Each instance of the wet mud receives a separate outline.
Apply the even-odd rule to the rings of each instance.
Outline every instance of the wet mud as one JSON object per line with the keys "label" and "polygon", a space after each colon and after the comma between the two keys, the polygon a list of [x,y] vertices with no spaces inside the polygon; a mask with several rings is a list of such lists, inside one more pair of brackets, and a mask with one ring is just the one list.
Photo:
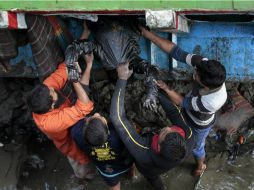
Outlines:
{"label": "wet mud", "polygon": [[[27,79],[12,80],[0,79],[0,86],[1,88],[0,95],[0,159],[1,171],[0,190],[18,189],[23,190],[81,190],[108,189],[98,174],[93,181],[80,181],[75,178],[67,160],[41,132],[36,127],[31,117],[31,114],[25,105],[23,97],[38,81]],[[168,189],[200,190],[205,189],[213,190],[214,189],[254,189],[254,183],[252,178],[254,163],[254,157],[253,134],[250,129],[248,136],[248,140],[243,145],[239,145],[238,155],[236,160],[229,160],[229,149],[227,143],[214,131],[208,136],[206,145],[208,169],[200,179],[191,175],[194,165],[194,161],[192,157],[187,160],[180,166],[161,176]],[[135,126],[141,130],[146,127],[154,127],[158,128],[170,125],[170,122],[159,105],[157,112],[144,109],[142,103],[145,97],[145,89],[142,80],[131,79],[128,83],[126,97],[125,106],[128,118],[132,121]],[[91,87],[93,100],[96,102],[95,111],[99,112],[108,118],[111,98],[114,89],[114,83],[107,80],[101,80],[97,83],[94,79]],[[128,176],[124,176],[122,182],[122,189],[126,190],[130,189],[135,190],[151,189],[151,187],[139,173],[137,178],[132,179]],[[247,84],[231,84],[231,88],[235,88],[253,105],[254,96],[253,83]],[[191,87],[189,81],[183,81],[176,83],[170,81],[170,85],[179,92],[183,94],[187,93]]]}

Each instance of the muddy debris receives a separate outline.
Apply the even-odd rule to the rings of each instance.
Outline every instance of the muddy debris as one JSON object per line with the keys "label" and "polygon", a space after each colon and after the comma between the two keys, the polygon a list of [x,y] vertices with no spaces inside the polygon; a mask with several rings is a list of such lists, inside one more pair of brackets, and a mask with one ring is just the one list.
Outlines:
{"label": "muddy debris", "polygon": [[28,167],[39,170],[45,168],[45,165],[44,160],[39,157],[39,155],[33,154],[35,155],[31,155],[27,158],[26,162],[27,166]]}
{"label": "muddy debris", "polygon": [[[25,154],[21,163],[15,164],[11,163],[12,167],[23,168],[20,172],[15,174],[17,177],[12,182],[15,189],[19,177],[19,189],[38,189],[38,186],[32,185],[31,180],[36,180],[33,182],[39,184],[41,180],[40,176],[45,174],[45,181],[41,184],[40,189],[71,189],[75,190],[84,189],[94,189],[94,187],[105,187],[103,182],[98,176],[94,182],[82,184],[78,184],[71,177],[72,171],[64,157],[59,153],[48,154],[48,146],[38,150],[38,146],[42,146],[51,142],[38,129],[34,123],[30,113],[25,104],[24,99],[25,94],[33,88],[39,81],[34,79],[14,79],[0,78],[0,85],[1,89],[0,94],[0,149],[9,154],[22,150]],[[253,157],[254,146],[250,143],[254,141],[254,131],[253,133],[254,122],[250,113],[248,118],[243,119],[237,123],[243,127],[238,126],[234,134],[229,136],[225,131],[216,128],[209,134],[206,145],[208,160],[208,166],[210,171],[209,163],[218,160],[214,159],[217,155],[226,155],[219,161],[227,164],[228,157],[230,152],[229,147],[235,145],[234,143],[238,142],[238,135],[243,134],[246,139],[243,144],[239,145],[237,160],[249,155],[248,160]],[[156,112],[145,109],[142,104],[145,98],[145,89],[143,80],[132,79],[128,83],[126,90],[125,104],[126,114],[136,127],[141,130],[146,127],[159,128],[170,125],[170,123],[160,105]],[[91,94],[95,104],[95,111],[109,118],[110,103],[114,89],[115,83],[108,80],[102,80],[91,83]],[[191,176],[194,160],[189,161],[167,173],[163,178],[166,182],[168,187],[173,188],[179,187],[179,183],[184,184],[183,188],[190,185],[190,189],[194,189],[197,179]],[[240,94],[253,106],[254,94],[253,90],[249,90],[254,87],[254,83],[227,83],[228,89],[239,90]],[[191,89],[190,81],[172,81],[168,81],[168,85],[184,95]],[[141,176],[134,183],[129,180],[124,180],[123,185],[123,189],[140,189],[149,188],[149,186]],[[209,187],[202,184],[204,183],[211,183],[205,179],[200,183],[204,187]],[[51,153],[57,151],[51,143]],[[64,178],[66,183],[59,185]],[[230,106],[222,111],[230,110]],[[185,181],[181,181],[180,178],[185,178]],[[218,168],[214,171],[220,171]]]}

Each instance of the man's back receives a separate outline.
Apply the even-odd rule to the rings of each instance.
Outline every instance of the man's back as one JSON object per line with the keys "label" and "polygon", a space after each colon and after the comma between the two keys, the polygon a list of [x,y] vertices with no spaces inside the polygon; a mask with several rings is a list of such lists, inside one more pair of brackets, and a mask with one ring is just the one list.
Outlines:
{"label": "man's back", "polygon": [[[85,104],[78,99],[75,104],[76,105],[71,105],[70,101],[66,98],[65,102],[58,108],[50,110],[49,112],[42,114],[38,114],[34,113],[32,114],[35,122],[39,129],[49,137],[54,143],[59,150],[65,155],[67,155],[81,163],[87,162],[87,159],[77,147],[74,141],[70,137],[68,130],[69,126],[70,127],[85,115],[91,112],[93,108],[93,103],[91,102]],[[43,83],[48,87],[51,87],[58,91],[60,91],[67,81],[66,65],[63,63],[58,66],[58,69],[47,78],[45,80]]]}
{"label": "man's back", "polygon": [[[205,127],[210,126],[215,122],[215,113],[223,106],[226,101],[227,97],[226,87],[224,83],[218,87],[210,89],[211,88],[208,89],[203,86],[202,86],[195,78],[192,90],[185,97],[182,105],[185,111],[186,111],[186,115],[189,121],[191,121],[193,126]],[[200,56],[192,54],[189,54],[185,57],[191,57],[188,59],[186,58],[186,63],[192,67],[196,67],[201,64],[209,64],[205,62],[210,60],[207,59]]]}
{"label": "man's back", "polygon": [[[142,136],[139,135],[131,123],[126,117],[124,110],[124,99],[125,89],[127,81],[122,80],[118,80],[115,89],[113,97],[111,103],[111,119],[120,137],[131,154],[134,158],[138,166],[147,172],[152,173],[150,174],[157,175],[163,173],[171,169],[176,166],[183,161],[183,159],[175,161],[174,160],[170,160],[163,156],[153,148],[158,146],[158,135],[150,134],[146,134]],[[192,142],[190,142],[190,146],[192,146]],[[192,137],[190,140],[193,141]]]}
{"label": "man's back", "polygon": [[84,119],[82,119],[71,128],[71,133],[72,137],[75,141],[79,148],[85,152],[87,156],[88,155],[102,175],[104,174],[106,175],[110,175],[121,172],[122,168],[128,168],[132,165],[133,161],[133,160],[123,143],[119,137],[111,123],[108,124],[109,131],[109,135],[107,140],[103,145],[99,146],[94,146],[86,142],[85,141],[83,135],[83,131],[86,127]]}

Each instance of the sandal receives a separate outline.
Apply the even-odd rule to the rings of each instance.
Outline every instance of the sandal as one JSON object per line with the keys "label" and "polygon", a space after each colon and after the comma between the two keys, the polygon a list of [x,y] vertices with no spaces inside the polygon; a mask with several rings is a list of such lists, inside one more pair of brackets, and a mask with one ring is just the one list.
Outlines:
{"label": "sandal", "polygon": [[197,169],[195,170],[193,175],[196,177],[199,177],[203,174],[207,167],[206,164],[203,164],[202,169]]}

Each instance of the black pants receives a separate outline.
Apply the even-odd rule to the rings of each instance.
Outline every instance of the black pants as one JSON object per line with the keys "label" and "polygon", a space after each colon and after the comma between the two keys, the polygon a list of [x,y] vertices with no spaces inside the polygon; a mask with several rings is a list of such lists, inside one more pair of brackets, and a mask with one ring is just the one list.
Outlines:
{"label": "black pants", "polygon": [[[139,172],[144,176],[154,189],[155,190],[165,190],[165,187],[163,182],[159,174],[158,175],[158,170],[156,171],[155,172],[153,168],[145,168],[141,167],[138,163],[136,163],[136,167]],[[161,172],[159,173],[163,173],[165,172]]]}

